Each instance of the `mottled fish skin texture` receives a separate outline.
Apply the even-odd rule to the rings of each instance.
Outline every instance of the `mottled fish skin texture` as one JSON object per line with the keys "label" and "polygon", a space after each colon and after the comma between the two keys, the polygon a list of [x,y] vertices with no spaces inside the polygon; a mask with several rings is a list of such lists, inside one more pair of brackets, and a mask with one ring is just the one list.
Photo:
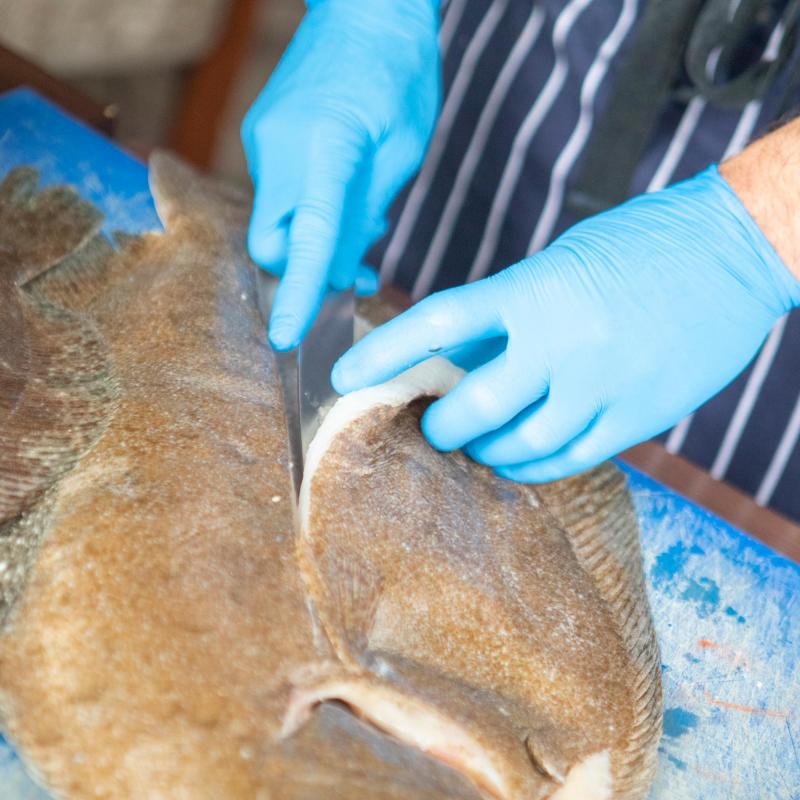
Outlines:
{"label": "mottled fish skin texture", "polygon": [[[0,433],[0,557],[12,565],[14,578],[0,577],[0,724],[38,779],[58,798],[174,797],[285,800],[480,800],[484,798],[565,800],[564,783],[580,787],[606,763],[610,799],[644,799],[654,767],[661,712],[658,654],[645,597],[636,526],[621,476],[608,464],[585,476],[534,490],[502,481],[459,454],[438,455],[421,438],[418,419],[438,383],[388,390],[390,401],[368,405],[320,444],[302,528],[293,502],[284,412],[276,364],[256,308],[254,269],[244,245],[249,203],[161,153],[151,160],[151,186],[166,232],[105,240],[97,211],[63,187],[38,192],[35,172],[15,170],[0,187],[0,286],[11,299],[0,311],[4,336],[0,344],[0,412],[10,420]],[[387,309],[373,305],[369,318],[383,317]]]}
{"label": "mottled fish skin texture", "polygon": [[44,532],[44,517],[32,507],[98,438],[113,409],[115,386],[102,340],[90,319],[57,303],[51,303],[31,290],[31,280],[55,267],[97,235],[102,218],[93,206],[80,200],[73,191],[60,186],[37,192],[38,178],[33,170],[21,167],[9,173],[0,185],[0,333],[3,342],[0,351],[0,623],[21,591]]}

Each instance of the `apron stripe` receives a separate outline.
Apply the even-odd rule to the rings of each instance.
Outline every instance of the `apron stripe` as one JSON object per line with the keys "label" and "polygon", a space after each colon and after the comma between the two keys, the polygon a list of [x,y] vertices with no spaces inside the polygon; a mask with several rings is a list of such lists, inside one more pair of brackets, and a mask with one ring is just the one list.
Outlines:
{"label": "apron stripe", "polygon": [[782,470],[782,476],[773,489],[768,502],[763,503],[794,518],[800,520],[800,511],[798,511],[798,476],[800,476],[800,441],[796,443]]}
{"label": "apron stripe", "polygon": [[659,191],[670,183],[677,167],[691,139],[697,128],[707,103],[701,98],[693,98],[688,105],[665,154],[647,187],[646,192]]}
{"label": "apron stripe", "polygon": [[666,450],[674,455],[679,452],[688,434],[689,428],[693,420],[693,414],[689,414],[673,427],[668,436],[664,444]]}
{"label": "apron stripe", "polygon": [[786,466],[800,438],[800,396],[798,396],[791,417],[762,481],[755,495],[756,502],[762,505],[767,505],[770,501],[775,490],[784,472]]}
{"label": "apron stripe", "polygon": [[780,344],[788,316],[783,316],[775,326],[760,351],[729,424],[710,470],[712,476],[718,480],[724,477],[759,394],[764,381],[771,367]]}
{"label": "apron stripe", "polygon": [[526,57],[535,44],[542,30],[545,15],[538,3],[533,9],[519,37],[516,41],[494,85],[481,114],[457,173],[453,187],[449,194],[442,214],[428,248],[412,292],[412,297],[416,300],[428,293],[436,276],[444,253],[450,243],[451,236],[475,173],[484,155],[489,136],[512,84]]}
{"label": "apron stripe", "polygon": [[413,230],[420,210],[434,180],[442,156],[446,148],[452,127],[471,82],[480,57],[491,39],[508,5],[508,0],[492,3],[464,54],[441,112],[429,150],[421,171],[415,180],[388,244],[380,268],[381,283],[391,283],[394,279],[397,267]]}
{"label": "apron stripe", "polygon": [[449,51],[454,36],[466,8],[468,0],[449,0],[444,7],[442,14],[442,18],[439,33],[439,45],[443,60],[446,55]]}
{"label": "apron stripe", "polygon": [[[473,0],[446,0],[441,5],[441,19],[438,37],[443,85],[443,102],[446,103],[454,76],[460,64],[462,55],[457,47],[452,47],[458,33],[460,33],[459,39],[472,36],[464,17]],[[388,233],[372,246],[365,257],[366,264],[378,266],[388,238],[393,232],[398,216],[404,208],[413,185],[413,179],[401,189],[389,210]],[[462,30],[462,22],[464,26],[468,30]]]}
{"label": "apron stripe", "polygon": [[763,102],[759,100],[749,102],[746,106],[731,140],[723,156],[724,160],[740,152],[748,143],[752,136],[763,107]]}
{"label": "apron stripe", "polygon": [[543,248],[549,241],[561,210],[568,176],[585,146],[589,136],[594,118],[596,95],[608,71],[610,62],[618,52],[626,38],[636,18],[639,0],[624,0],[620,14],[614,27],[599,49],[597,57],[586,74],[580,93],[580,115],[577,123],[553,167],[545,202],[527,249],[529,255]]}
{"label": "apron stripe", "polygon": [[[754,495],[758,492],[792,416],[800,391],[800,316],[795,312],[788,315],[769,370],[765,373],[746,425],[742,428],[738,442],[725,472],[725,479]],[[681,453],[708,468],[719,449],[720,443],[734,413],[742,392],[750,378],[755,367],[754,362],[736,381],[732,391],[726,390],[697,410],[692,431]],[[800,493],[795,492],[792,513],[800,519]]]}
{"label": "apron stripe", "polygon": [[[711,468],[712,475],[717,478],[723,477],[750,416],[753,406],[779,346],[785,325],[785,319],[778,323],[768,339],[769,348],[765,345],[758,357],[747,384],[723,438],[719,451]],[[759,99],[747,102],[721,160],[729,158],[740,152],[748,143],[752,137],[763,109],[763,100]],[[671,431],[665,443],[665,448],[672,453],[679,452],[685,441],[692,423],[694,415],[690,414]],[[780,21],[773,30],[765,50],[766,56],[774,58],[777,54],[785,33],[785,27]]]}
{"label": "apron stripe", "polygon": [[566,40],[574,24],[592,0],[570,0],[556,20],[553,27],[553,43],[556,55],[556,61],[544,88],[524,120],[514,139],[509,159],[506,164],[484,229],[481,242],[467,276],[467,282],[484,277],[489,268],[511,200],[526,159],[531,141],[556,101],[567,77],[568,65],[566,50]]}

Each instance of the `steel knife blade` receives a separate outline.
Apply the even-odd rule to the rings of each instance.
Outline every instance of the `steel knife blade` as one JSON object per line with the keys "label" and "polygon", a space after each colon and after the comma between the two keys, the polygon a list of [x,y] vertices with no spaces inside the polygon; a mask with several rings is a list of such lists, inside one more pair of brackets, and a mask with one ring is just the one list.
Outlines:
{"label": "steel knife blade", "polygon": [[[309,444],[324,417],[338,397],[330,382],[331,369],[338,358],[353,344],[355,302],[353,289],[339,291],[328,289],[319,312],[299,347],[293,351],[283,353],[275,352],[283,391],[287,420],[292,476],[295,492],[299,493],[305,455]],[[275,290],[279,280],[263,270],[258,268],[256,282],[259,309],[264,324],[268,326]]]}

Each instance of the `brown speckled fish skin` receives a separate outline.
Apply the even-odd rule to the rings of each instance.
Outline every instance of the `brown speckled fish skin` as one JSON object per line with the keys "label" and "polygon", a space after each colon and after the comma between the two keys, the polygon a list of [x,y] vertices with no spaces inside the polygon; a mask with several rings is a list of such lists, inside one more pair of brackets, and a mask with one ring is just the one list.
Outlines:
{"label": "brown speckled fish skin", "polygon": [[426,702],[463,726],[490,751],[498,753],[511,798],[549,798],[571,767],[605,748],[611,750],[615,798],[644,798],[654,771],[661,712],[658,652],[644,594],[636,525],[619,472],[609,464],[583,477],[540,489],[507,482],[458,453],[438,454],[423,441],[418,422],[429,401],[418,400],[405,407],[376,407],[336,436],[311,482],[311,512],[303,548],[308,584],[321,620],[346,669],[341,679],[377,682]]}
{"label": "brown speckled fish skin", "polygon": [[423,442],[417,421],[426,400],[370,415],[334,444],[315,480],[323,514],[300,543],[292,501],[285,422],[277,371],[256,306],[253,267],[245,255],[246,206],[167,157],[151,162],[151,180],[166,233],[121,238],[116,249],[98,234],[99,215],[66,189],[35,192],[35,175],[23,169],[0,186],[0,220],[22,220],[1,250],[0,279],[15,299],[0,310],[0,325],[16,337],[0,341],[0,412],[13,414],[34,381],[36,404],[4,431],[0,451],[0,553],[14,579],[0,578],[0,723],[34,772],[54,795],[72,798],[260,798],[264,800],[478,800],[487,796],[466,775],[380,731],[337,702],[324,702],[288,737],[283,725],[296,691],[340,676],[421,700],[465,728],[496,753],[516,797],[544,798],[559,786],[558,775],[591,750],[611,746],[616,800],[645,798],[660,724],[658,654],[644,594],[636,526],[622,480],[613,466],[537,490],[499,480],[461,455],[438,455]]}
{"label": "brown speckled fish skin", "polygon": [[79,308],[101,334],[119,391],[116,405],[99,441],[48,491],[44,543],[0,643],[0,689],[6,728],[52,789],[69,796],[136,797],[163,786],[164,796],[214,797],[251,796],[263,782],[256,757],[278,732],[291,671],[324,655],[324,642],[316,642],[294,561],[293,518],[280,391],[253,297],[253,275],[244,255],[242,220],[234,226],[230,209],[168,162],[155,163],[154,185],[168,232],[132,241],[106,262],[82,295],[73,268],[38,283],[38,295]]}
{"label": "brown speckled fish skin", "polygon": [[115,387],[102,338],[90,320],[35,296],[29,289],[29,280],[53,266],[98,233],[101,221],[98,211],[61,186],[37,192],[37,175],[26,167],[10,172],[0,185],[0,333],[3,342],[0,351],[0,623],[20,592],[39,545],[42,528],[31,508],[58,476],[66,472],[99,436],[114,407]]}

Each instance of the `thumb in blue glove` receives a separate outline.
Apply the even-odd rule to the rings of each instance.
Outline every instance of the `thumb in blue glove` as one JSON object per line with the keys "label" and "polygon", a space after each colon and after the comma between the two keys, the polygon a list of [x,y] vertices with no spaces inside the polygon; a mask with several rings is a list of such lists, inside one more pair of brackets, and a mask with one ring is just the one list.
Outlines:
{"label": "thumb in blue glove", "polygon": [[467,375],[451,392],[430,406],[421,423],[428,440],[441,451],[465,447],[470,455],[510,479],[537,483],[557,479],[591,466],[633,444],[665,430],[727,384],[745,366],[777,319],[800,301],[800,287],[715,166],[689,180],[657,193],[640,196],[614,209],[579,223],[540,253],[482,281],[433,295],[364,338],[339,360],[333,371],[334,388],[344,393],[385,380],[436,352],[483,342],[506,341],[501,353]]}
{"label": "thumb in blue glove", "polygon": [[313,2],[275,73],[246,116],[242,128],[242,140],[256,189],[248,245],[254,261],[282,277],[275,298],[268,336],[277,349],[286,350],[298,345],[316,314],[327,286],[342,290],[356,283],[361,291],[377,289],[376,277],[360,263],[368,246],[382,234],[389,203],[420,163],[435,121],[439,98],[439,81],[436,1],[432,0],[319,0]]}

